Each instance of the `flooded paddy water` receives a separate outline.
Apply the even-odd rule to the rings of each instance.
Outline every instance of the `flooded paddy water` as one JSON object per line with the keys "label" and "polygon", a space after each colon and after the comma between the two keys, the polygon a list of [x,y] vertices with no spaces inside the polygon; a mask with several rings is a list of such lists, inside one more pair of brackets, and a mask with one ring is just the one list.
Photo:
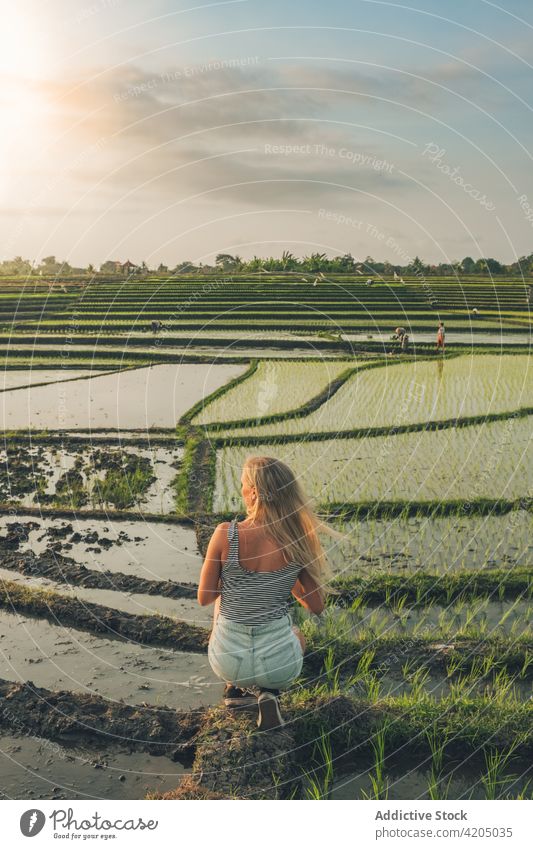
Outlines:
{"label": "flooded paddy water", "polygon": [[64,690],[101,696],[111,702],[123,701],[132,705],[145,703],[185,710],[211,704],[219,699],[223,687],[212,672],[205,653],[186,652],[125,641],[110,634],[103,636],[89,633],[80,628],[65,626],[59,621],[48,621],[12,612],[0,611],[0,655],[2,670],[0,678],[9,681],[32,681],[35,686],[55,690]]}
{"label": "flooded paddy water", "polygon": [[0,370],[0,391],[3,391],[37,384],[48,383],[53,383],[101,376],[106,373],[109,369],[104,370],[101,372],[95,367],[91,369],[71,369],[67,368],[55,369],[43,369],[39,368],[23,369],[4,369]]}
{"label": "flooded paddy water", "polygon": [[140,506],[148,513],[173,513],[175,499],[173,484],[181,464],[183,447],[168,448],[154,445],[148,448],[132,445],[122,448],[116,446],[92,445],[68,448],[56,447],[47,448],[45,444],[5,443],[0,452],[0,463],[5,472],[0,483],[0,501],[23,507],[52,507],[82,510],[101,508],[109,510]]}
{"label": "flooded paddy water", "polygon": [[[441,786],[437,787],[430,766],[418,767],[414,766],[406,773],[400,764],[396,764],[394,768],[386,771],[382,798],[390,800],[418,800],[436,798],[447,798],[455,800],[480,799],[487,799],[487,789],[484,783],[486,776],[482,770],[466,766],[462,763],[447,768],[439,782]],[[331,790],[331,800],[375,799],[375,787],[371,779],[376,777],[371,769],[337,778]],[[528,787],[528,777],[522,764],[515,773],[510,769],[501,778],[501,784],[498,789],[498,798],[516,798],[519,793]]]}
{"label": "flooded paddy water", "polygon": [[23,531],[17,549],[22,552],[32,551],[37,555],[44,553],[49,546],[94,570],[121,572],[144,579],[172,581],[183,583],[197,583],[203,559],[198,549],[193,525],[137,520],[116,520],[111,513],[105,520],[77,516],[67,520],[58,518],[29,516],[20,513],[15,516],[9,514],[0,516],[0,538],[7,533],[7,527],[15,521],[24,526],[34,526]]}
{"label": "flooded paddy water", "polygon": [[174,427],[180,416],[194,404],[230,380],[246,371],[247,363],[239,364],[189,364],[161,365],[124,371],[80,381],[70,381],[27,389],[14,389],[0,394],[0,426],[5,430],[29,430],[36,429],[65,430],[87,428],[127,428]]}
{"label": "flooded paddy water", "polygon": [[511,568],[515,566],[530,566],[533,562],[533,515],[528,510],[517,510],[502,515],[429,517],[425,516],[404,518],[355,520],[346,522],[335,522],[334,527],[344,536],[339,540],[324,539],[330,560],[336,573],[355,571],[359,574],[382,572],[414,571],[422,569],[443,573],[450,571],[501,568]]}
{"label": "flooded paddy water", "polygon": [[334,628],[339,637],[357,639],[361,635],[369,638],[370,648],[372,640],[381,637],[404,636],[430,637],[435,634],[447,634],[452,641],[456,636],[479,633],[483,638],[506,635],[516,638],[529,632],[533,614],[533,599],[499,601],[495,591],[494,598],[489,596],[476,598],[475,600],[450,602],[447,606],[422,599],[420,605],[412,606],[399,600],[395,603],[370,606],[361,605],[354,611],[344,610],[331,614],[335,623]]}
{"label": "flooded paddy water", "polygon": [[185,771],[181,765],[163,756],[153,756],[143,752],[109,751],[99,754],[88,747],[76,746],[64,746],[36,736],[25,736],[3,735],[0,739],[0,759],[2,766],[2,786],[0,792],[0,799],[58,799],[72,800],[95,799],[141,799],[154,790],[164,792],[175,788]]}

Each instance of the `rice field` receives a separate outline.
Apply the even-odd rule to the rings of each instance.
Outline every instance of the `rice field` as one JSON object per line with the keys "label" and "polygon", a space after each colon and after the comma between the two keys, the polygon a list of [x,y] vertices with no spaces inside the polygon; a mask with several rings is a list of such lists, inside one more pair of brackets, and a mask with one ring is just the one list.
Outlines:
{"label": "rice field", "polygon": [[0,463],[4,470],[0,483],[0,503],[8,504],[12,507],[69,509],[82,511],[99,509],[118,510],[143,508],[147,513],[174,513],[175,495],[173,483],[178,473],[183,455],[183,448],[167,449],[158,446],[118,448],[103,445],[66,448],[41,445],[25,445],[9,442],[4,449],[0,449]]}
{"label": "rice field", "polygon": [[349,362],[332,360],[324,362],[283,362],[267,361],[259,362],[253,374],[228,391],[208,402],[198,414],[192,418],[193,423],[200,425],[246,418],[251,419],[286,413],[303,405],[326,388],[329,384],[347,370]]}
{"label": "rice field", "polygon": [[[463,355],[454,357],[445,363],[423,360],[390,366],[385,362],[380,369],[359,369],[329,398],[316,410],[303,417],[259,425],[253,429],[253,436],[269,436],[279,434],[302,434],[346,431],[369,428],[389,428],[419,423],[490,415],[533,407],[533,358],[529,355],[488,355],[482,356]],[[250,434],[250,426],[227,431],[233,436],[245,436]],[[235,406],[240,406],[238,387],[234,395]],[[246,380],[241,386],[241,392],[246,392]]]}
{"label": "rice field", "polygon": [[67,380],[47,386],[37,386],[26,389],[14,389],[0,394],[0,424],[4,430],[31,430],[44,428],[52,430],[70,430],[81,428],[149,429],[156,427],[175,428],[178,418],[196,402],[208,395],[227,381],[245,371],[245,366],[222,364],[177,364],[127,370],[76,381]]}
{"label": "rice field", "polygon": [[335,528],[342,536],[333,540],[325,536],[323,540],[330,561],[336,573],[352,572],[367,576],[378,574],[409,574],[421,570],[442,574],[458,571],[504,569],[531,565],[533,561],[533,516],[528,510],[515,510],[503,515],[470,516],[466,515],[436,516],[415,515],[408,517],[354,519],[334,522]]}
{"label": "rice field", "polygon": [[246,446],[229,446],[218,449],[216,460],[216,482],[213,505],[215,512],[230,512],[236,510],[240,502],[239,488],[240,472],[245,459],[251,454],[276,456],[291,466],[306,490],[317,502],[324,505],[376,501],[439,501],[498,497],[516,499],[527,496],[533,488],[533,436],[530,417],[526,416],[472,426],[353,439],[340,438],[315,441],[311,438],[296,442],[272,444],[267,442]]}

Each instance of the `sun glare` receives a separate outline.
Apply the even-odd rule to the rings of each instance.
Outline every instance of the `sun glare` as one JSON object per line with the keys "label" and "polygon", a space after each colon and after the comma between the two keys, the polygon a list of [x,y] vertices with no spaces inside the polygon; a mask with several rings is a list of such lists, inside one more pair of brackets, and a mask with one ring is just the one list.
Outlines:
{"label": "sun glare", "polygon": [[4,79],[9,76],[30,78],[35,77],[44,71],[44,46],[38,34],[38,23],[35,15],[25,12],[14,4],[2,3],[2,26],[0,32],[0,72]]}
{"label": "sun glare", "polygon": [[24,8],[2,2],[2,27],[0,31],[0,71],[2,82],[0,89],[0,104],[3,116],[3,130],[0,136],[0,195],[3,201],[12,193],[17,177],[39,152],[43,145],[49,107],[42,83],[46,80],[46,61],[45,38],[39,34],[38,7],[24,3]]}

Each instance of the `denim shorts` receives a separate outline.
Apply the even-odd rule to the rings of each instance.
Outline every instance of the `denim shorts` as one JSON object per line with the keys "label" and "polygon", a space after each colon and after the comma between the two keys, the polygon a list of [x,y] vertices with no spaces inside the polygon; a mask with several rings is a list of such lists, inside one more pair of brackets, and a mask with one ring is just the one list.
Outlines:
{"label": "denim shorts", "polygon": [[287,689],[300,674],[303,666],[303,651],[299,640],[292,628],[292,621],[288,614],[261,625],[249,626],[231,620],[219,614],[208,645],[208,658],[212,669],[218,677],[239,687],[249,687],[254,686],[275,689]]}

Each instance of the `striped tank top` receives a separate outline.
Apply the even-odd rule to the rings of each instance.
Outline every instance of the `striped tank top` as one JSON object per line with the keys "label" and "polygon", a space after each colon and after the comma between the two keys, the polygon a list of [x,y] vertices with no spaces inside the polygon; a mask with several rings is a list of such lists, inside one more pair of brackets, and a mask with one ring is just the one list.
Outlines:
{"label": "striped tank top", "polygon": [[239,544],[237,520],[233,519],[228,529],[229,551],[228,558],[222,566],[221,575],[221,592],[220,613],[227,619],[251,626],[260,625],[288,614],[288,603],[291,591],[302,567],[295,562],[291,562],[274,571],[266,572],[251,571],[241,565],[239,559]]}

